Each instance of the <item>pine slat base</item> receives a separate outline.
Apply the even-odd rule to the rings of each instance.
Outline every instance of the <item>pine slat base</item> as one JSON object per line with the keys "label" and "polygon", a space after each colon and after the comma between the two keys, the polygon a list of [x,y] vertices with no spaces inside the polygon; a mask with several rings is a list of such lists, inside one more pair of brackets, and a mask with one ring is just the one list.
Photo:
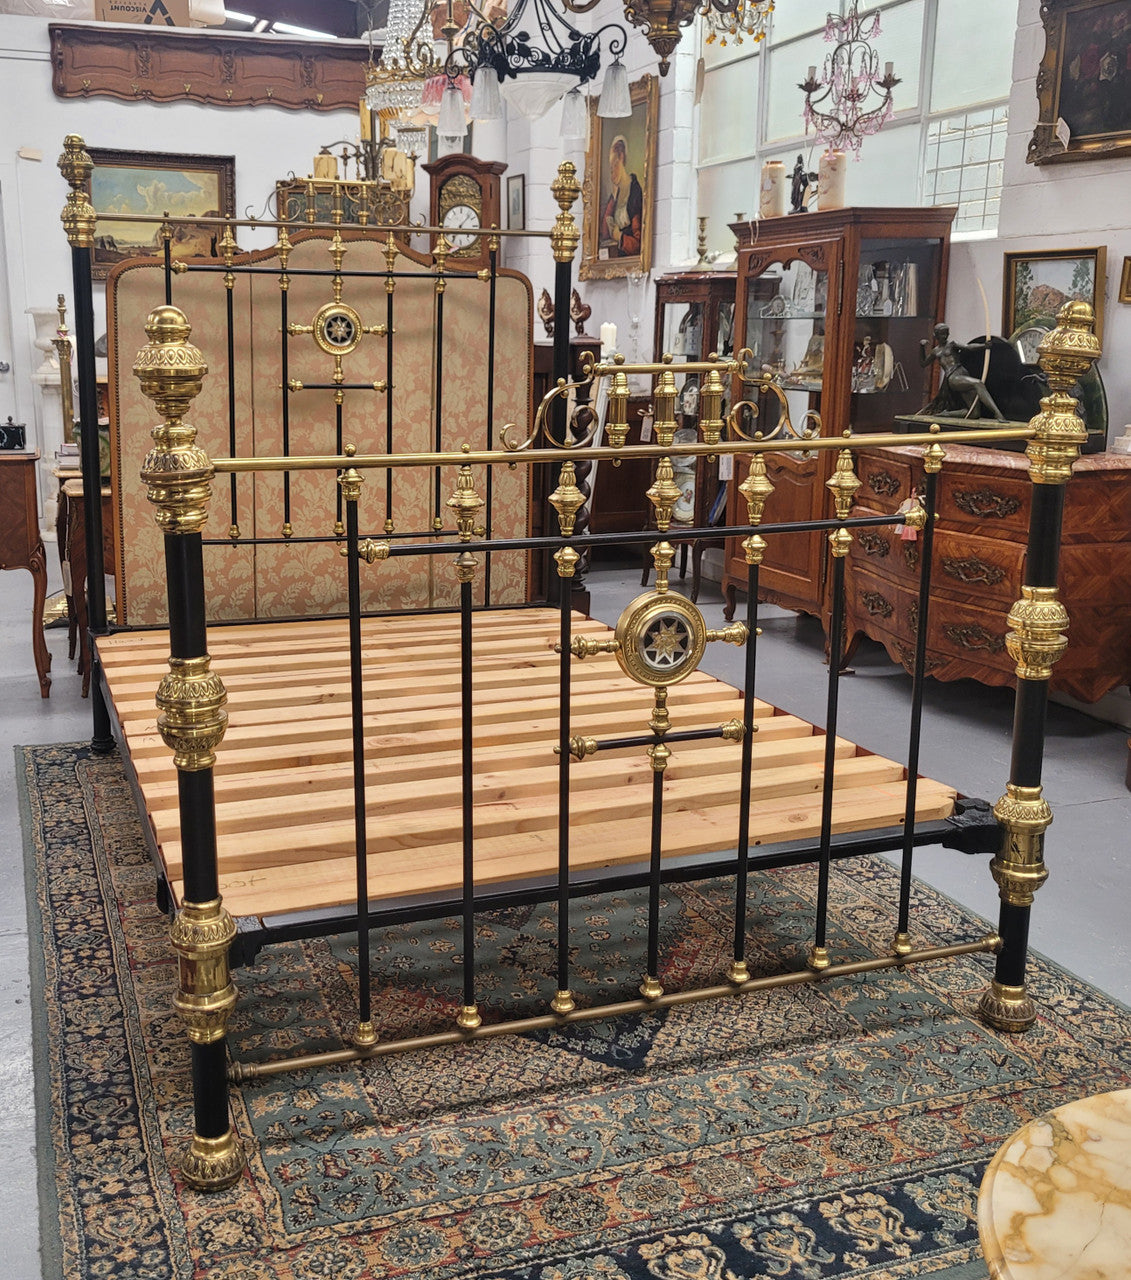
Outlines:
{"label": "pine slat base", "polygon": [[[215,769],[221,892],[232,915],[262,917],[352,904],[356,893],[347,627],[338,619],[212,628],[208,648],[229,693],[229,727]],[[384,901],[459,889],[461,869],[459,620],[453,615],[417,615],[363,620],[370,901]],[[482,885],[555,875],[557,863],[558,616],[554,611],[522,609],[474,615],[474,696],[476,881]],[[157,734],[154,692],[167,667],[167,632],[126,632],[98,641],[106,681],[175,901],[180,901],[182,870],[176,775],[170,752]],[[652,775],[642,748],[599,753],[571,767],[570,865],[574,873],[640,862],[649,856]],[[825,736],[808,723],[758,700],[753,750],[751,841],[758,845],[819,835]],[[737,839],[740,744],[714,739],[674,745],[664,787],[664,853],[672,857],[733,848]],[[835,834],[898,826],[904,818],[905,769],[838,738],[833,824]],[[603,655],[572,664],[571,733],[600,738],[647,732],[651,692],[622,676],[613,656]],[[709,728],[741,715],[741,693],[700,671],[669,692],[672,729]],[[954,810],[955,790],[921,779],[915,820],[945,819]],[[605,625],[575,615],[574,633],[607,636]]]}

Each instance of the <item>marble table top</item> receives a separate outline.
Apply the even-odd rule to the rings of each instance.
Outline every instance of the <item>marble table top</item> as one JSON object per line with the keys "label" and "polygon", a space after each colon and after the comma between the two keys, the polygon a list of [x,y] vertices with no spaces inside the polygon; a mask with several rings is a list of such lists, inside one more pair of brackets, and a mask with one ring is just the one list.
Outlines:
{"label": "marble table top", "polygon": [[1131,1276],[1131,1088],[1074,1101],[1028,1123],[1002,1145],[985,1173],[978,1197],[978,1222],[981,1244],[993,1280],[1114,1280]]}

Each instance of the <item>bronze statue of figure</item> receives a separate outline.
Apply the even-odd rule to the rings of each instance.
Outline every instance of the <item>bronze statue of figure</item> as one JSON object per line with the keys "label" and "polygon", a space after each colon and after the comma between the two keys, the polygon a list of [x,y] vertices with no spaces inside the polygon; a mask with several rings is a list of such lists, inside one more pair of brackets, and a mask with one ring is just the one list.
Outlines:
{"label": "bronze statue of figure", "polygon": [[805,168],[803,156],[798,155],[796,164],[792,172],[791,197],[791,213],[807,213],[807,190],[817,179],[819,175],[815,172],[808,172]]}
{"label": "bronze statue of figure", "polygon": [[978,417],[983,409],[1000,421],[1006,421],[982,380],[972,375],[963,365],[961,357],[964,352],[983,354],[985,348],[976,344],[962,344],[950,339],[949,326],[942,322],[934,327],[935,346],[928,351],[929,343],[927,339],[920,340],[920,365],[925,368],[937,361],[941,372],[938,394],[920,413],[968,417],[976,410]]}

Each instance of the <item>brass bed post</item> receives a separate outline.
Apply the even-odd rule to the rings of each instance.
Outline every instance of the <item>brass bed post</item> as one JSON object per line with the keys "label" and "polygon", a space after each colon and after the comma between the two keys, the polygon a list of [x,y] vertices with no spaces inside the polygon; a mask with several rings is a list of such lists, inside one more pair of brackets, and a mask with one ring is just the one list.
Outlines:
{"label": "brass bed post", "polygon": [[[58,167],[71,188],[61,218],[71,249],[74,302],[75,344],[81,432],[81,460],[84,500],[84,529],[88,561],[86,584],[89,637],[106,633],[107,621],[103,551],[101,476],[95,360],[95,339],[91,268],[97,216],[87,191],[94,165],[80,136],[72,134],[66,136]],[[103,755],[114,748],[109,715],[99,675],[99,663],[95,644],[87,644],[93,725],[91,749]]]}
{"label": "brass bed post", "polygon": [[186,1183],[203,1191],[223,1188],[238,1180],[246,1163],[242,1145],[230,1122],[225,1028],[237,995],[229,974],[229,948],[236,931],[232,919],[222,904],[218,882],[213,771],[216,750],[226,730],[226,691],[207,654],[201,530],[206,520],[214,468],[208,455],[196,444],[196,428],[182,421],[208,370],[200,351],[188,341],[191,329],[182,311],[166,304],[150,313],[145,327],[149,339],[133,365],[142,390],[165,419],[152,430],[154,442],[140,473],[164,536],[170,637],[169,671],[161,680],[156,695],[159,733],[173,751],[178,781],[179,813],[184,863],[182,902],[171,929],[171,942],[179,957],[179,988],[173,1000],[191,1041],[194,1135],[180,1168]]}
{"label": "brass bed post", "polygon": [[1066,485],[1087,433],[1070,390],[1102,353],[1092,329],[1095,314],[1087,303],[1071,302],[1060,308],[1056,327],[1039,346],[1039,363],[1049,382],[1050,394],[1041,400],[1041,410],[1030,422],[1036,434],[1027,447],[1033,491],[1029,534],[1021,598],[1009,611],[1006,644],[1018,677],[1013,725],[1010,781],[993,810],[1002,828],[1002,843],[990,866],[1001,898],[999,931],[1002,941],[992,982],[981,998],[978,1011],[989,1025],[1011,1033],[1026,1030],[1036,1020],[1036,1010],[1025,983],[1029,920],[1034,895],[1048,876],[1043,857],[1044,832],[1052,822],[1052,810],[1042,794],[1041,780],[1048,687],[1053,667],[1067,649],[1068,614],[1058,596],[1059,551]]}
{"label": "brass bed post", "polygon": [[[570,312],[573,261],[580,243],[580,231],[570,209],[581,194],[575,167],[571,161],[562,161],[550,189],[560,209],[551,233],[551,246],[555,264],[555,288],[554,301],[556,321],[554,330],[552,375],[555,385],[560,386],[570,378]],[[556,446],[565,446],[569,440],[566,398],[559,395],[552,404],[550,432]],[[557,575],[560,599],[582,590],[582,568],[580,560],[569,576]],[[555,487],[559,482],[560,466],[554,466],[549,480]]]}

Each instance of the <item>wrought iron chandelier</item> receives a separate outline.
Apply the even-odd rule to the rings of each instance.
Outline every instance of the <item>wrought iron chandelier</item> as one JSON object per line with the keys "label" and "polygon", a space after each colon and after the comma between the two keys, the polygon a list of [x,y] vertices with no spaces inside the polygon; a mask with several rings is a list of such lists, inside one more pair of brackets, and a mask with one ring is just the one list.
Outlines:
{"label": "wrought iron chandelier", "polygon": [[816,66],[809,66],[807,79],[798,86],[806,95],[804,114],[806,133],[811,129],[832,150],[853,150],[858,156],[864,138],[878,131],[893,114],[892,90],[901,80],[893,75],[893,62],[885,62],[883,75],[879,75],[879,56],[870,43],[881,31],[879,10],[862,17],[858,11],[859,0],[854,0],[844,19],[829,12],[825,30],[826,41],[836,41],[835,48],[826,58],[818,81]]}
{"label": "wrought iron chandelier", "polygon": [[740,45],[747,36],[757,42],[766,37],[770,15],[775,7],[773,0],[727,0],[708,0],[699,12],[704,19],[707,30],[706,43],[714,43],[717,39],[724,48],[731,39]]}
{"label": "wrought iron chandelier", "polygon": [[[659,72],[662,76],[667,74],[670,65],[669,58],[681,38],[681,29],[689,25],[703,6],[704,0],[625,0],[625,18],[635,26],[642,28],[644,35],[660,58]],[[601,0],[561,0],[568,11],[580,14],[591,11]],[[735,0],[724,0],[724,6],[734,7]]]}
{"label": "wrought iron chandelier", "polygon": [[[594,32],[580,33],[552,0],[516,0],[505,19],[497,24],[485,19],[467,29],[460,43],[450,51],[445,68],[450,76],[464,70],[472,79],[473,91],[470,113],[473,119],[492,119],[501,116],[500,94],[508,103],[530,118],[537,118],[568,93],[593,80],[601,69],[603,42],[614,61],[606,73],[605,95],[610,93],[609,76],[613,81],[613,91],[622,78],[627,99],[627,74],[620,59],[628,41],[624,27],[609,22]],[[629,115],[631,107],[614,114]]]}

